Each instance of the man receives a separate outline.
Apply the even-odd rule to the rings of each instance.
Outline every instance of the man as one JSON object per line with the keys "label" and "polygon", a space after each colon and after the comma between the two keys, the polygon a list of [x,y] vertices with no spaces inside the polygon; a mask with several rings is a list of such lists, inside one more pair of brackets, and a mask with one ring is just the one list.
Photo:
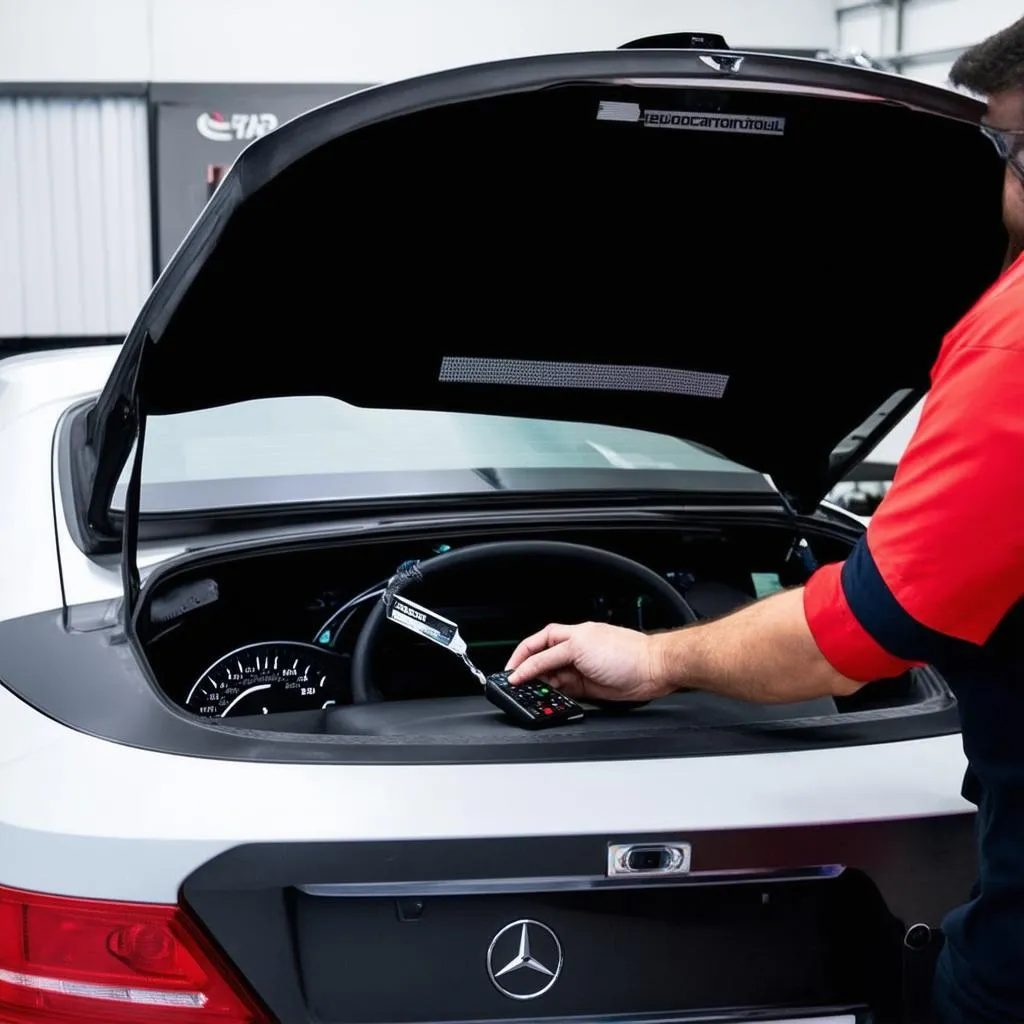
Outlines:
{"label": "man", "polygon": [[719,620],[651,636],[605,624],[551,625],[520,643],[509,663],[513,684],[541,676],[573,696],[649,701],[686,686],[754,702],[790,702],[830,695],[849,695],[868,682],[897,675],[913,664],[930,663],[942,672],[958,696],[964,747],[970,767],[964,793],[977,804],[979,877],[970,903],[953,911],[944,923],[945,942],[936,973],[935,1002],[940,1021],[961,1024],[1024,1022],[1024,257],[1024,19],[963,54],[950,73],[953,83],[988,98],[985,131],[1006,162],[1003,207],[1009,243],[1003,275],[943,341],[921,418],[889,492],[846,562],[823,566],[803,586],[763,599]]}

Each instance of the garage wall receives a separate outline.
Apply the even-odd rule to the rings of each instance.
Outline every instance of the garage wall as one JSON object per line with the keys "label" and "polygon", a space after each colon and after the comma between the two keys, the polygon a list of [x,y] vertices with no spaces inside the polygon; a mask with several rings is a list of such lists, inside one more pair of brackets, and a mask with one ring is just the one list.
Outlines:
{"label": "garage wall", "polygon": [[0,96],[0,338],[121,335],[129,326],[150,285],[151,257],[146,104],[142,98],[114,97],[75,98]]}
{"label": "garage wall", "polygon": [[892,62],[895,68],[908,76],[935,84],[946,84],[949,68],[963,49],[1021,18],[1024,12],[1018,0],[878,0],[872,3],[861,0],[837,0],[837,11],[840,46],[861,48],[873,56]]}
{"label": "garage wall", "polygon": [[[278,121],[354,87],[334,83],[368,84],[457,65],[533,53],[613,47],[644,34],[683,30],[721,32],[733,45],[784,49],[830,47],[836,42],[833,0],[621,0],[272,0],[0,0],[0,338],[118,336],[126,331],[153,278],[206,200],[212,175],[228,164],[242,144],[209,143],[210,153],[197,153],[196,111],[271,112]],[[161,171],[156,195],[150,197],[150,159]],[[199,167],[170,167],[175,148]],[[153,107],[154,138],[150,141],[146,98],[160,95]],[[174,118],[184,125],[177,143],[171,138]],[[295,93],[268,95],[275,86]]]}
{"label": "garage wall", "polygon": [[637,36],[664,31],[722,32],[732,45],[795,47],[833,46],[835,39],[834,0],[613,0],[240,0],[0,0],[0,76],[10,81],[249,82],[273,83],[376,82],[456,65],[523,54],[615,46]]}
{"label": "garage wall", "polygon": [[885,0],[874,2],[862,2],[858,0],[837,0],[837,22],[838,44],[841,49],[858,49],[875,58],[882,58],[890,55],[896,51],[896,16],[895,5]]}
{"label": "garage wall", "polygon": [[907,54],[912,55],[944,50],[960,50],[1021,18],[1024,12],[1018,0],[910,0],[905,7],[903,48]]}

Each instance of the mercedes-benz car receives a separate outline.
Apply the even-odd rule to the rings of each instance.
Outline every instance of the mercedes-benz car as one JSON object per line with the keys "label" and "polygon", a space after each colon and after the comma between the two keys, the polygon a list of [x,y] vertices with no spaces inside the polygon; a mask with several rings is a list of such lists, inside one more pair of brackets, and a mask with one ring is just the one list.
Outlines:
{"label": "mercedes-benz car", "polygon": [[[584,705],[584,717],[537,729],[484,698],[478,677],[501,670],[517,642],[548,621],[604,620],[646,631],[686,627],[800,582],[850,550],[865,524],[822,500],[921,398],[942,336],[997,275],[1003,251],[999,163],[978,130],[979,104],[954,93],[852,65],[730,50],[716,39],[498,61],[371,88],[304,114],[249,146],[226,175],[119,344],[22,354],[0,361],[0,1016],[9,1021],[446,1023],[922,1020],[940,921],[973,884],[972,807],[960,795],[964,762],[954,696],[928,666],[846,696],[766,708],[691,691],[641,706]],[[396,595],[455,624],[444,644],[395,620]]]}

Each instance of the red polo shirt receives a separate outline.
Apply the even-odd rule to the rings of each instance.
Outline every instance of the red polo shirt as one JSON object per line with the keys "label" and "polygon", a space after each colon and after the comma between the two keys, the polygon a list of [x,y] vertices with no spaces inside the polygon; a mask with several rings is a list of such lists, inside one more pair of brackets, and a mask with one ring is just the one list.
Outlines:
{"label": "red polo shirt", "polygon": [[809,627],[822,653],[841,675],[862,682],[898,675],[912,665],[930,662],[937,645],[951,637],[981,646],[1024,593],[1024,259],[1019,257],[946,337],[931,373],[931,385],[917,429],[898,467],[892,486],[871,520],[865,535],[845,562],[824,566],[812,576],[805,587],[804,606]]}

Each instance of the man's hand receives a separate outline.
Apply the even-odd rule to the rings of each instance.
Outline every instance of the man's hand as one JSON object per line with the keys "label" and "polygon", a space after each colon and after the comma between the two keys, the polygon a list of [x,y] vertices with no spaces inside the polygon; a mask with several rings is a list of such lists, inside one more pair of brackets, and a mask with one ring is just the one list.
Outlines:
{"label": "man's hand", "polygon": [[577,698],[628,701],[656,700],[684,687],[703,690],[735,699],[758,703],[793,703],[825,696],[844,696],[855,692],[863,684],[843,676],[824,658],[811,633],[804,614],[802,589],[796,588],[765,598],[717,620],[650,635],[606,624],[551,625],[520,643],[507,665],[513,685],[543,676],[551,685]]}
{"label": "man's hand", "polygon": [[542,677],[558,689],[576,698],[628,701],[647,701],[664,696],[673,689],[663,681],[664,674],[656,638],[633,630],[601,623],[588,622],[576,625],[552,624],[521,642],[505,667],[511,671],[510,681],[515,684]]}

